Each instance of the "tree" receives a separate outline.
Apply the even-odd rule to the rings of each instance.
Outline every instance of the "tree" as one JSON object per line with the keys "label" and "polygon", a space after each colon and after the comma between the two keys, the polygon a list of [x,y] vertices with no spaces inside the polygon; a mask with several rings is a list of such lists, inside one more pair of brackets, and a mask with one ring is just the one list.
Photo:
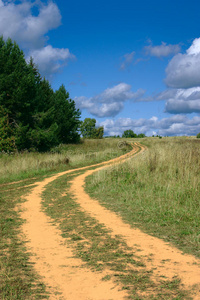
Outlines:
{"label": "tree", "polygon": [[23,51],[21,51],[18,45],[14,42],[14,44],[9,38],[5,43],[2,36],[0,39],[0,105],[7,111],[7,115],[8,121],[10,127],[13,131],[15,136],[16,145],[19,150],[23,148],[30,148],[30,142],[27,138],[27,133],[32,126],[34,121],[32,116],[34,111],[35,103],[36,90],[35,77],[31,66],[29,66],[26,62]]}
{"label": "tree", "polygon": [[85,118],[85,120],[81,122],[80,129],[81,133],[84,139],[85,138],[94,138],[99,139],[103,138],[104,130],[104,128],[102,126],[97,128],[95,127],[96,125],[96,119],[92,118],[94,119],[89,118]]}
{"label": "tree", "polygon": [[200,138],[200,133],[198,133],[196,137],[199,138]]}
{"label": "tree", "polygon": [[80,129],[81,133],[84,139],[85,138],[92,138],[94,136],[94,132],[96,123],[96,120],[94,119],[89,118],[85,118],[85,120],[81,122]]}
{"label": "tree", "polygon": [[9,118],[9,122],[16,126],[16,123],[21,122],[24,124],[30,123],[32,120],[31,116],[34,107],[34,103],[36,92],[35,77],[32,68],[26,63],[23,52],[16,43],[12,43],[11,38],[4,42],[2,37],[0,37],[0,97],[0,105],[7,109]]}
{"label": "tree", "polygon": [[4,151],[9,152],[11,152],[15,150],[15,139],[13,135],[13,132],[9,124],[8,113],[1,105],[0,107],[0,152]]}
{"label": "tree", "polygon": [[78,134],[78,130],[80,126],[80,113],[79,109],[76,109],[75,105],[75,101],[69,98],[69,94],[66,90],[63,84],[55,93],[53,106],[55,110],[54,111],[54,119],[56,123],[58,126],[58,130],[57,132],[59,143],[74,143],[79,142],[80,138],[80,135]]}
{"label": "tree", "polygon": [[94,133],[94,138],[98,139],[102,139],[104,134],[104,128],[105,127],[101,126],[97,128],[95,128]]}
{"label": "tree", "polygon": [[132,130],[128,130],[124,131],[124,132],[122,136],[124,138],[136,138],[137,137],[137,133],[136,135]]}
{"label": "tree", "polygon": [[[55,93],[47,80],[42,78],[31,57],[29,64],[26,61],[24,55],[17,44],[9,39],[5,42],[0,36],[0,106],[5,113],[0,118],[1,125],[5,130],[5,121],[7,127],[6,132],[11,131],[14,137],[17,150],[30,149],[35,149],[41,151],[45,151],[60,143],[78,142],[80,139],[79,131],[80,121],[80,111],[76,109],[74,101],[70,97],[63,85]],[[5,133],[3,138],[6,139]]]}

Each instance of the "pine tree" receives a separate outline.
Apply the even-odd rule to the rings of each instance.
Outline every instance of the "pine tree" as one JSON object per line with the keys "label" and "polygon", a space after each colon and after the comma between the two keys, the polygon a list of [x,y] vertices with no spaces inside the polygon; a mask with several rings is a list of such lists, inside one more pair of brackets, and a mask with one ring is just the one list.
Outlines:
{"label": "pine tree", "polygon": [[58,138],[60,143],[74,143],[79,142],[80,138],[80,135],[78,134],[78,130],[80,126],[80,111],[76,108],[74,100],[73,100],[69,98],[69,94],[66,90],[63,84],[61,87],[55,92],[54,99],[54,106],[55,112],[54,119],[58,126]]}
{"label": "pine tree", "polygon": [[[60,143],[78,142],[80,138],[78,131],[80,123],[80,111],[76,109],[74,101],[70,97],[63,85],[55,93],[47,80],[42,78],[31,57],[29,63],[26,62],[24,55],[17,44],[9,39],[5,42],[0,36],[0,105],[6,112],[6,116],[1,116],[1,124],[7,123],[8,128],[10,128],[15,139],[15,144],[18,150],[29,149],[33,149],[41,151],[45,151]],[[4,139],[3,130],[0,137]]]}

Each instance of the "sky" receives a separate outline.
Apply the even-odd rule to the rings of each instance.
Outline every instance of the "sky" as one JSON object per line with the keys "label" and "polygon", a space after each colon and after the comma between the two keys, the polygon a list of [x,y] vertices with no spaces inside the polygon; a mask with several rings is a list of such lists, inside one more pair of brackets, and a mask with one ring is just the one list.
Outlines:
{"label": "sky", "polygon": [[81,119],[90,118],[95,118],[98,126],[104,126],[105,135],[121,135],[126,130],[131,129],[137,134],[144,133],[148,136],[156,135],[171,136],[195,135],[200,132],[200,24],[199,20],[200,4],[199,0],[186,1],[182,0],[87,0],[60,1],[33,0],[13,1],[0,0],[0,33],[5,39],[9,37],[16,42],[24,52],[27,60],[32,56],[41,74],[49,80],[55,91],[64,84],[71,97],[76,103],[76,107],[81,110]]}

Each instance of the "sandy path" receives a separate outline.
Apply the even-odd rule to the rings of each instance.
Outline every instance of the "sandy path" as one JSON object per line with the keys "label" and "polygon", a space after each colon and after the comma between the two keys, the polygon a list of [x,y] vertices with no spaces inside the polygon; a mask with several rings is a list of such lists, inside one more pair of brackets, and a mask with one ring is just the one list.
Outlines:
{"label": "sandy path", "polygon": [[125,291],[120,290],[120,287],[111,281],[104,282],[100,279],[109,273],[102,273],[92,272],[87,268],[86,268],[81,260],[73,257],[72,249],[66,244],[64,239],[61,236],[61,231],[51,224],[51,220],[41,209],[41,195],[46,185],[61,176],[78,170],[82,170],[96,166],[107,165],[118,161],[122,161],[135,153],[140,149],[136,144],[132,151],[118,158],[91,166],[59,173],[41,182],[33,183],[36,185],[26,199],[22,207],[22,218],[27,221],[23,224],[23,231],[28,241],[27,245],[30,252],[33,253],[31,260],[34,264],[36,270],[43,278],[43,280],[49,288],[50,295],[50,299],[90,300],[103,300],[114,299],[112,300],[124,299],[126,295]]}
{"label": "sandy path", "polygon": [[[160,239],[151,236],[144,233],[140,230],[131,228],[130,225],[124,223],[119,216],[103,207],[95,200],[91,199],[84,190],[85,178],[95,172],[105,167],[100,167],[94,170],[89,170],[73,179],[70,192],[74,195],[76,200],[84,210],[88,212],[91,216],[96,218],[99,222],[103,224],[112,231],[113,235],[121,235],[126,241],[127,245],[138,251],[138,255],[143,256],[146,265],[148,269],[153,270],[154,279],[164,275],[167,279],[172,279],[174,275],[179,277],[185,288],[193,291],[193,299],[200,299],[200,261],[193,256],[184,254],[174,247]],[[151,260],[148,260],[150,256]]]}

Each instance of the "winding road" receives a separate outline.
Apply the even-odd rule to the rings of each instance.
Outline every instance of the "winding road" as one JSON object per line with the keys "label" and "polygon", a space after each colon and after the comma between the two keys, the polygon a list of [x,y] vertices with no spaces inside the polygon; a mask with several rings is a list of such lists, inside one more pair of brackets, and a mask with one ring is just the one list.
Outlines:
{"label": "winding road", "polygon": [[23,205],[22,218],[26,220],[23,225],[23,231],[25,236],[28,241],[27,246],[29,251],[32,253],[31,260],[34,264],[37,273],[41,275],[44,282],[47,286],[50,294],[50,299],[91,300],[125,299],[128,293],[113,281],[102,281],[102,277],[108,275],[109,271],[102,273],[90,271],[82,260],[74,257],[72,250],[65,239],[61,237],[61,232],[56,226],[52,224],[52,220],[42,211],[41,200],[41,195],[47,185],[61,176],[75,172],[85,170],[84,174],[76,175],[73,179],[71,183],[70,193],[81,207],[85,211],[111,231],[111,236],[119,235],[124,239],[128,246],[134,249],[141,256],[148,270],[153,270],[153,280],[164,277],[170,279],[177,275],[186,289],[193,290],[192,299],[200,299],[200,261],[193,256],[184,254],[179,250],[162,240],[146,234],[140,230],[133,228],[122,221],[121,217],[101,206],[96,199],[91,199],[84,189],[85,178],[95,172],[112,165],[121,163],[137,155],[138,159],[142,152],[145,151],[145,147],[138,143],[134,143],[133,148],[130,152],[117,158],[101,163],[59,173],[49,178],[44,179],[42,182],[37,182],[29,195],[25,196],[26,200]]}

